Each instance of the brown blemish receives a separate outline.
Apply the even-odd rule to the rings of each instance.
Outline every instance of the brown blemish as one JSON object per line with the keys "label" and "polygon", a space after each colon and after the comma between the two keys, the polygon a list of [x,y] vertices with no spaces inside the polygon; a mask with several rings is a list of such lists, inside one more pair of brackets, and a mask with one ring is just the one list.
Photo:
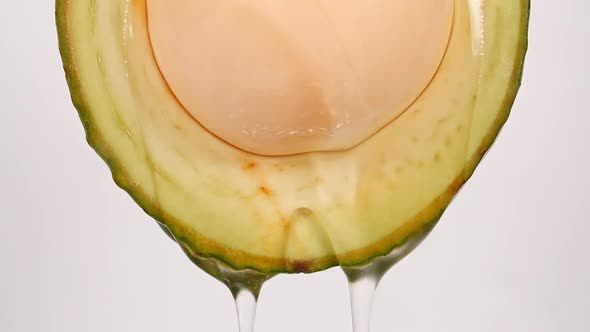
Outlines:
{"label": "brown blemish", "polygon": [[247,170],[252,170],[256,168],[257,168],[258,165],[253,161],[249,161],[244,164],[243,168]]}
{"label": "brown blemish", "polygon": [[441,161],[441,157],[440,153],[435,153],[434,157],[433,158],[433,162],[435,162],[436,163]]}
{"label": "brown blemish", "polygon": [[[302,207],[296,209],[294,215],[300,217],[307,218],[313,215],[313,211],[308,208]],[[299,218],[295,218],[295,220],[299,220]]]}
{"label": "brown blemish", "polygon": [[293,272],[298,273],[308,273],[310,270],[309,262],[299,261],[295,261],[290,264]]}
{"label": "brown blemish", "polygon": [[265,195],[270,197],[271,196],[273,195],[272,191],[267,187],[263,185],[259,187],[260,192],[261,192]]}

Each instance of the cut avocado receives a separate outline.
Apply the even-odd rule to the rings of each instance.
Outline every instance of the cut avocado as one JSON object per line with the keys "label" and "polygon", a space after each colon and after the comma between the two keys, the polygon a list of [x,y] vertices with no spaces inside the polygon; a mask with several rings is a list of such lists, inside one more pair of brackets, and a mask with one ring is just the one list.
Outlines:
{"label": "cut avocado", "polygon": [[[249,35],[247,29],[272,29],[259,23],[220,29],[226,32],[214,40],[243,46],[222,54],[235,59],[246,54],[274,61],[282,52],[301,55],[301,71],[318,78],[312,82],[347,81],[343,87],[313,87],[334,119],[340,106],[351,105],[373,93],[375,102],[367,102],[368,110],[384,111],[392,117],[357,116],[359,122],[374,118],[360,131],[353,120],[349,132],[294,140],[292,136],[265,146],[267,138],[246,142],[230,130],[231,121],[201,120],[199,114],[212,114],[215,103],[230,105],[222,96],[243,102],[244,92],[202,83],[216,98],[194,91],[198,106],[188,100],[182,73],[173,78],[163,59],[166,47],[157,45],[157,32],[150,31],[150,7],[166,10],[164,0],[57,0],[57,21],[61,52],[72,97],[86,130],[88,142],[109,165],[116,183],[130,194],[147,213],[167,227],[186,252],[203,257],[214,258],[237,270],[246,268],[262,272],[314,272],[338,265],[347,266],[363,263],[387,253],[438,220],[450,201],[470,176],[505,122],[519,87],[527,41],[529,0],[483,1],[480,9],[475,1],[445,1],[453,13],[440,62],[423,73],[430,75],[419,93],[411,89],[396,101],[389,100],[384,85],[401,86],[412,78],[398,73],[396,82],[386,78],[372,79],[362,65],[372,63],[371,54],[355,57],[355,49],[346,51],[352,76],[309,58],[308,49],[294,51],[262,44],[249,53],[243,43],[271,43],[257,34]],[[190,8],[204,8],[202,16],[217,14],[217,22],[236,24],[244,18],[229,8],[256,1],[202,0]],[[338,2],[320,1],[328,7],[323,26],[340,32],[338,26],[361,26],[372,19],[353,16],[363,12],[346,3],[339,16],[330,14]],[[289,100],[305,100],[289,111],[313,112],[316,102],[307,102],[307,92],[301,92],[309,79],[284,79],[290,89],[280,92]],[[218,64],[210,79],[236,83],[233,88],[248,86],[248,65],[234,70]],[[283,22],[306,12],[302,2],[278,1],[277,7],[299,6],[288,17],[276,16],[274,21]],[[260,90],[260,100],[247,100],[254,111],[268,106],[265,90]],[[345,102],[338,98],[350,98],[349,86],[358,83],[361,98]],[[252,62],[252,77],[260,74],[256,66],[266,61]],[[202,52],[209,52],[213,44],[202,43]],[[415,61],[429,57],[416,52]],[[393,1],[376,1],[385,8]],[[413,34],[402,30],[406,41]],[[180,0],[169,1],[179,9]],[[341,40],[344,49],[353,45]],[[289,67],[276,65],[277,72]],[[388,112],[389,104],[399,107]],[[357,36],[361,42],[370,36]],[[317,37],[323,33],[316,25]],[[187,47],[185,41],[176,47]],[[277,102],[276,106],[290,108]]]}

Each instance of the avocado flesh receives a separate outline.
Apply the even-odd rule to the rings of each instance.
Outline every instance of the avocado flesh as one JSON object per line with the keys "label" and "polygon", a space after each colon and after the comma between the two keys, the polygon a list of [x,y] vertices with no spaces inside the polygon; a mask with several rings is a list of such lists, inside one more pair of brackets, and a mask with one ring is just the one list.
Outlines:
{"label": "avocado flesh", "polygon": [[448,50],[439,71],[423,95],[398,118],[362,144],[350,150],[331,153],[314,153],[283,157],[267,157],[252,155],[225,144],[194,122],[180,106],[165,84],[154,60],[146,27],[145,1],[125,1],[57,0],[57,17],[61,51],[72,97],[86,129],[88,141],[109,164],[116,182],[131,195],[146,212],[165,225],[188,252],[217,259],[238,270],[247,268],[265,272],[312,272],[338,265],[355,265],[386,253],[438,219],[454,195],[469,177],[505,122],[519,86],[526,44],[529,2],[524,0],[511,2],[496,0],[484,2],[484,25],[483,55],[475,57],[470,28],[471,19],[467,1],[458,1],[455,6],[455,22]]}

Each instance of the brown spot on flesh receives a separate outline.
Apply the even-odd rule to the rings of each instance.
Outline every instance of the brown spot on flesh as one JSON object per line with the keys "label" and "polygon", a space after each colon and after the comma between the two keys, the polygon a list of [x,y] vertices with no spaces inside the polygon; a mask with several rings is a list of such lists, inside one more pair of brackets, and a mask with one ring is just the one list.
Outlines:
{"label": "brown spot on flesh", "polygon": [[249,161],[244,164],[244,169],[248,170],[252,170],[256,168],[257,168],[257,164],[256,163],[252,161]]}
{"label": "brown spot on flesh", "polygon": [[259,188],[260,192],[261,192],[265,195],[270,197],[271,196],[274,194],[272,192],[268,187],[264,186],[260,186]]}

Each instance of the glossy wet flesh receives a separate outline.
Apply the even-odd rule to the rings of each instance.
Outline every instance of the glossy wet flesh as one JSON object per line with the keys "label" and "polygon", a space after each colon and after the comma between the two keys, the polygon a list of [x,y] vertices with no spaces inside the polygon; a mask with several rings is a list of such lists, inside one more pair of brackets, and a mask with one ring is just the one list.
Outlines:
{"label": "glossy wet flesh", "polygon": [[250,0],[147,0],[148,22],[151,41],[155,56],[163,76],[179,102],[195,120],[219,138],[243,150],[262,155],[285,155],[312,151],[341,150],[357,145],[393,120],[418,98],[433,78],[444,56],[452,26],[454,2],[450,0],[393,1],[385,0],[343,2],[334,0],[301,1],[275,0],[256,1]]}

